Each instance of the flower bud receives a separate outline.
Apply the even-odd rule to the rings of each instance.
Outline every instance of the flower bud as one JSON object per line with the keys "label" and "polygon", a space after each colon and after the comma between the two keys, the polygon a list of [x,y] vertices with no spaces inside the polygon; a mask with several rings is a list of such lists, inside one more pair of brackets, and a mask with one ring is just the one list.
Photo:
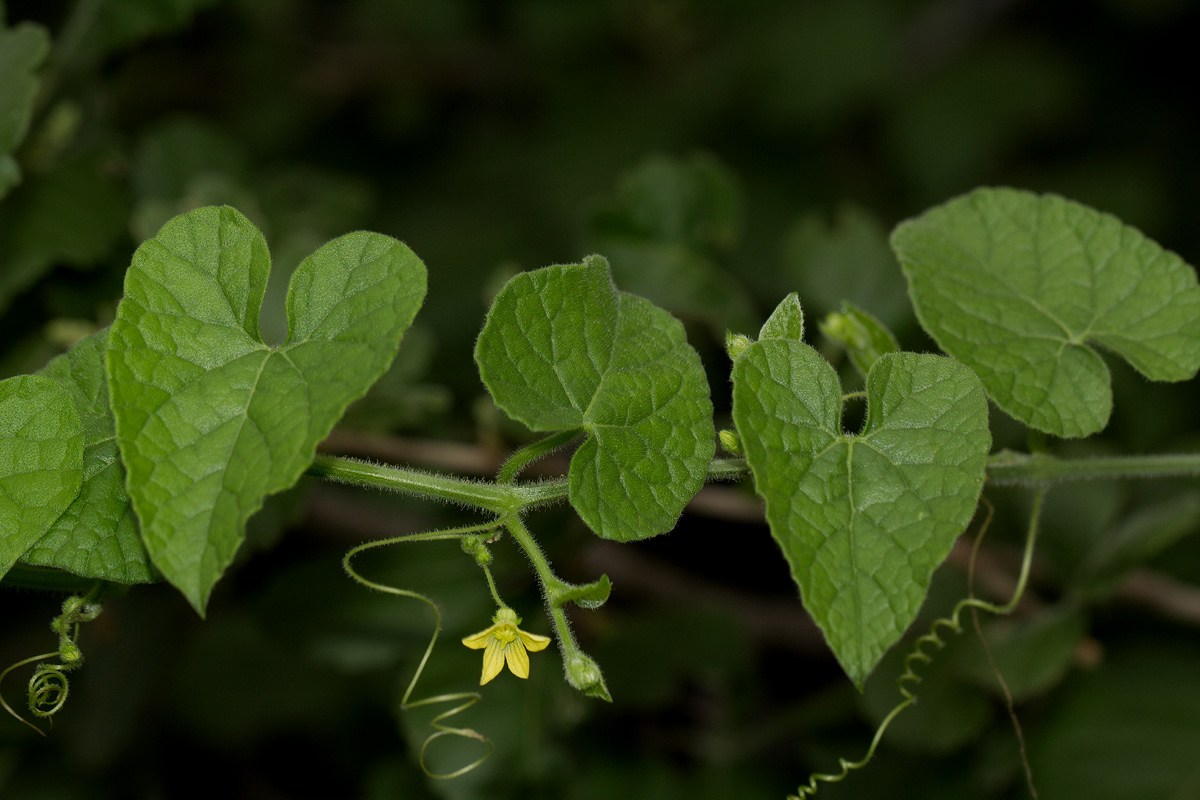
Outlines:
{"label": "flower bud", "polygon": [[754,342],[751,338],[743,334],[736,334],[732,332],[727,332],[725,344],[725,348],[731,360],[736,360],[738,356],[748,348]]}
{"label": "flower bud", "polygon": [[568,657],[565,667],[568,684],[590,697],[596,697],[612,703],[611,697],[605,684],[601,670],[594,660],[582,653],[577,652]]}

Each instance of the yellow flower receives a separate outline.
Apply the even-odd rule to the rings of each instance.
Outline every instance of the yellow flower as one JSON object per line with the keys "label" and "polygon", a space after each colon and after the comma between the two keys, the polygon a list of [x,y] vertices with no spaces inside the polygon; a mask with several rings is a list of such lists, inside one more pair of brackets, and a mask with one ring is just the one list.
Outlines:
{"label": "yellow flower", "polygon": [[528,633],[517,628],[521,620],[512,609],[505,607],[499,609],[493,618],[494,625],[484,630],[461,640],[464,645],[472,649],[484,649],[482,674],[480,685],[486,684],[501,672],[505,662],[513,674],[522,679],[529,678],[529,659],[526,651],[539,651],[547,647],[550,641],[549,637]]}

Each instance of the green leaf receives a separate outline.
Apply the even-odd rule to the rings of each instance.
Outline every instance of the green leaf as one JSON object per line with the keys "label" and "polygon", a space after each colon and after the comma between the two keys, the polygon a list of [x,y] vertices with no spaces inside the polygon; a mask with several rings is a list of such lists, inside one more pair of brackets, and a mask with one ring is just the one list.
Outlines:
{"label": "green leaf", "polygon": [[643,299],[614,289],[605,258],[590,255],[581,265],[559,265],[517,275],[497,295],[475,349],[475,358],[485,385],[500,408],[536,432],[584,428],[590,435],[572,457],[569,473],[569,501],[592,530],[604,538],[625,541],[647,538],[672,529],[684,506],[703,484],[708,464],[715,451],[712,411],[705,375],[697,354],[687,343],[682,325],[666,312]]}
{"label": "green leaf", "polygon": [[698,153],[683,158],[652,156],[621,175],[614,192],[597,211],[591,224],[590,247],[608,257],[617,283],[688,320],[701,321],[720,334],[725,328],[747,329],[754,321],[751,298],[740,282],[720,266],[721,256],[737,243],[742,225],[744,196],[736,177],[721,162],[709,155]]}
{"label": "green leaf", "polygon": [[0,579],[4,576],[17,560],[42,537],[79,493],[82,477],[83,441],[79,417],[66,390],[51,379],[35,376],[17,376],[0,382]]}
{"label": "green leaf", "polygon": [[[1087,631],[1087,620],[1079,609],[1065,605],[1041,610],[1026,618],[996,618],[982,626],[996,666],[1014,700],[1020,702],[1051,689],[1064,678],[1076,657],[1077,648]],[[995,674],[973,630],[968,628],[959,655],[967,673],[977,684],[998,694],[1001,690]]]}
{"label": "green leaf", "polygon": [[1111,593],[1130,569],[1148,561],[1187,535],[1195,533],[1200,522],[1200,493],[1186,492],[1176,497],[1156,503],[1133,514],[1089,547],[1072,581],[1091,599],[1100,599]]}
{"label": "green leaf", "polygon": [[37,88],[36,72],[49,52],[49,37],[42,27],[25,21],[10,29],[5,26],[2,11],[0,11],[0,199],[20,180],[20,171],[16,161],[10,155],[23,140],[28,129]]}
{"label": "green leaf", "polygon": [[884,653],[912,623],[926,595],[931,576],[972,516],[983,482],[989,442],[986,398],[976,377],[962,365],[944,357],[904,353],[883,355],[867,376],[867,417],[860,435],[846,435],[841,427],[842,395],[836,372],[815,350],[799,342],[772,338],[750,345],[734,363],[733,414],[759,494],[765,498],[771,532],[783,550],[806,606],[847,674],[859,689]]}
{"label": "green leaf", "polygon": [[68,391],[81,421],[84,439],[82,487],[78,495],[45,535],[20,559],[23,564],[61,569],[79,576],[127,584],[154,581],[154,574],[138,531],[137,522],[125,490],[125,470],[119,457],[104,368],[104,355],[109,332],[105,329],[79,342],[67,353],[52,360],[39,374],[54,380]]}
{"label": "green leaf", "polygon": [[79,48],[84,57],[97,60],[109,53],[132,46],[141,41],[176,31],[185,27],[197,12],[215,4],[218,0],[107,0],[98,6],[93,23],[88,29]]}
{"label": "green leaf", "polygon": [[801,341],[804,336],[804,314],[797,295],[794,291],[784,298],[761,327],[759,335],[759,339],[780,338]]}
{"label": "green leaf", "polygon": [[830,313],[819,325],[821,332],[827,337],[842,344],[847,350],[853,363],[862,375],[866,375],[876,360],[887,353],[901,350],[895,336],[873,315],[847,301],[843,302],[841,312]]}
{"label": "green leaf", "polygon": [[87,268],[104,258],[127,233],[128,201],[124,188],[106,169],[103,156],[91,153],[63,161],[52,171],[22,187],[0,206],[0,311],[8,306],[13,297],[30,286],[59,264]]}
{"label": "green leaf", "polygon": [[869,310],[886,325],[900,330],[912,324],[912,309],[905,292],[904,280],[887,242],[887,229],[871,211],[854,205],[842,205],[831,214],[810,213],[802,217],[788,230],[781,248],[782,271],[776,284],[796,287],[810,313],[819,315],[836,311],[845,300]]}
{"label": "green leaf", "polygon": [[1088,798],[1092,800],[1122,800],[1133,797],[1160,800],[1195,797],[1200,736],[1200,671],[1196,670],[1200,652],[1193,642],[1173,642],[1162,639],[1112,643],[1101,666],[1075,678],[1053,696],[1054,700],[1029,738],[1029,755],[1040,796],[1047,798]]}
{"label": "green leaf", "polygon": [[897,226],[891,241],[902,263],[919,320],[944,351],[976,370],[992,399],[1009,414],[1033,428],[1064,437],[1082,437],[1103,429],[1112,410],[1110,371],[1091,343],[1101,345],[1128,360],[1141,374],[1153,380],[1178,381],[1193,377],[1200,366],[1200,289],[1192,267],[1116,218],[1059,197],[1006,189],[979,189]]}
{"label": "green leaf", "polygon": [[264,497],[292,486],[312,461],[316,448],[352,400],[359,398],[388,367],[425,294],[425,267],[406,245],[380,234],[357,232],[333,240],[308,257],[294,273],[287,296],[289,339],[277,349],[264,344],[258,334],[258,317],[271,263],[262,234],[235,209],[208,207],[175,218],[136,251],[125,281],[125,293],[110,335],[107,368],[118,444],[128,472],[128,489],[152,563],[203,613],[209,594],[245,536],[246,519],[262,506]]}

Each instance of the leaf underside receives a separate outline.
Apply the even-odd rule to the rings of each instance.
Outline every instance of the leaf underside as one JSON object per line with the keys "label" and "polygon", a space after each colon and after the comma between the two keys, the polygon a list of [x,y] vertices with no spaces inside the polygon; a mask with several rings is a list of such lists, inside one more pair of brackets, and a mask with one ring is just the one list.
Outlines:
{"label": "leaf underside", "polygon": [[20,559],[23,564],[61,569],[82,577],[127,584],[152,582],[155,576],[139,534],[136,518],[125,490],[125,471],[119,456],[104,369],[104,355],[109,332],[105,329],[77,343],[69,352],[54,359],[38,373],[54,380],[67,390],[80,417],[84,437],[82,486],[78,495],[45,535]]}
{"label": "leaf underside", "polygon": [[360,231],[333,240],[308,257],[293,274],[287,298],[289,340],[278,348],[264,344],[258,334],[258,318],[271,264],[263,235],[236,209],[209,207],[178,216],[138,249],[126,277],[125,293],[110,335],[106,364],[118,444],[128,472],[127,489],[141,525],[141,535],[154,565],[203,613],[212,588],[244,539],[246,520],[261,507],[265,497],[294,485],[314,457],[316,445],[327,435],[349,403],[361,396],[389,365],[425,294],[425,267],[409,248],[388,236]]}
{"label": "leaf underside", "polygon": [[749,346],[734,364],[733,415],[759,494],[765,498],[769,525],[790,566],[805,605],[849,677],[860,688],[885,652],[912,623],[925,597],[932,574],[970,520],[982,488],[990,438],[985,395],[976,376],[960,364],[944,357],[906,353],[882,355],[867,374],[868,417],[860,435],[846,435],[841,428],[842,391],[835,371],[815,350],[797,341],[770,338]]}
{"label": "leaf underside", "polygon": [[671,530],[687,502],[701,488],[716,445],[706,378],[697,353],[688,345],[682,325],[668,313],[641,298],[614,289],[606,260],[592,255],[579,265],[557,265],[515,276],[497,296],[477,344],[475,357],[482,379],[499,407],[534,431],[585,430],[589,436],[572,457],[568,478],[570,503],[592,530],[604,538],[630,542]]}
{"label": "leaf underside", "polygon": [[40,539],[76,497],[81,486],[84,439],[78,415],[66,389],[48,378],[24,375],[0,381],[0,579],[4,576],[17,560]]}
{"label": "leaf underside", "polygon": [[1143,375],[1155,381],[1178,381],[1192,378],[1200,367],[1200,291],[1194,270],[1180,258],[1113,217],[1056,196],[987,187],[955,199],[897,227],[891,239],[909,282],[909,291],[921,323],[944,351],[972,368],[979,375],[992,399],[1007,413],[1031,427],[1063,437],[1083,437],[1103,429],[1113,404],[1109,370],[1092,345],[1101,345],[1125,359]]}

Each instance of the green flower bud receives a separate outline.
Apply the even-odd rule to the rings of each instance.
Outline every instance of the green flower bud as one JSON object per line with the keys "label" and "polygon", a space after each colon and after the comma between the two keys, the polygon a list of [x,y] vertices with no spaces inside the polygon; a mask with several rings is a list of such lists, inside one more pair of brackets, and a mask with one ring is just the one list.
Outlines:
{"label": "green flower bud", "polygon": [[565,666],[567,680],[570,685],[590,697],[595,697],[612,703],[611,696],[605,684],[601,670],[594,660],[585,654],[576,651],[568,658]]}
{"label": "green flower bud", "polygon": [[749,337],[743,334],[736,334],[730,331],[726,334],[725,348],[731,360],[736,360],[738,356],[748,348],[754,341]]}
{"label": "green flower bud", "polygon": [[726,429],[720,431],[718,435],[721,446],[730,453],[737,456],[743,455],[743,450],[740,438],[736,432],[732,430]]}

